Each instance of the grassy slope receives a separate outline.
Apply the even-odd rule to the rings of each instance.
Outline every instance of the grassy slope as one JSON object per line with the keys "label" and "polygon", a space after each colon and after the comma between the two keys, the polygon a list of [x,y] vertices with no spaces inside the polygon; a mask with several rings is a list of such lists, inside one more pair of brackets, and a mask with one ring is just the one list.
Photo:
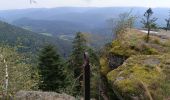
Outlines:
{"label": "grassy slope", "polygon": [[[170,72],[169,68],[170,66],[170,40],[167,36],[163,38],[159,36],[154,36],[152,35],[150,39],[151,39],[149,43],[145,43],[144,39],[146,35],[136,30],[128,30],[128,31],[123,38],[122,41],[116,41],[118,40],[113,41],[111,45],[108,50],[109,52],[103,54],[103,58],[102,56],[100,60],[102,66],[101,68],[101,72],[105,75],[106,75],[109,81],[113,87],[115,91],[116,91],[124,98],[129,99],[133,99],[137,98],[143,100],[152,99],[156,100],[160,100],[169,98],[170,92],[170,81],[168,81],[170,76],[169,72]],[[108,59],[107,59],[109,54],[116,55],[124,56],[129,58],[124,62],[124,63],[117,68],[118,69],[112,70],[108,65]]]}

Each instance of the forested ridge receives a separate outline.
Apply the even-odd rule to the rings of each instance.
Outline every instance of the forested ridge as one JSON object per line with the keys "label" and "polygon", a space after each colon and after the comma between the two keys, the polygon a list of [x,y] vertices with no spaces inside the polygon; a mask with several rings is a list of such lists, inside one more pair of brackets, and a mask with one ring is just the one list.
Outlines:
{"label": "forested ridge", "polygon": [[44,44],[52,44],[56,46],[60,47],[59,50],[63,56],[65,52],[67,55],[70,52],[68,48],[71,48],[71,46],[69,42],[62,40],[58,38],[55,38],[42,35],[38,34],[34,32],[23,29],[16,26],[14,26],[2,21],[0,21],[0,39],[1,43],[10,45],[17,48],[19,52],[27,52],[36,53],[42,48]]}
{"label": "forested ridge", "polygon": [[[141,17],[140,24],[143,26],[139,29],[136,28],[135,23],[139,23],[138,17],[130,12],[132,11],[121,13],[115,18],[110,19],[110,30],[113,34],[109,37],[105,37],[106,34],[94,34],[86,32],[81,28],[85,25],[74,24],[63,21],[52,21],[22,18],[15,22],[19,26],[12,25],[4,21],[0,21],[0,95],[0,99],[10,100],[17,99],[21,100],[27,98],[33,100],[43,98],[46,100],[55,100],[58,98],[66,98],[63,100],[81,100],[86,93],[87,86],[86,82],[90,82],[90,91],[88,91],[91,99],[98,100],[169,100],[170,96],[170,76],[169,72],[170,62],[170,31],[169,16],[164,21],[165,25],[160,27],[157,23],[158,18],[154,15],[155,11],[151,8],[148,8]],[[86,69],[88,65],[90,68],[89,81],[85,80]],[[63,26],[71,26],[70,30]],[[57,31],[61,31],[61,33],[54,33]],[[69,35],[70,37],[65,37],[65,35]],[[69,31],[72,33],[67,33]],[[77,27],[77,29],[73,28]]]}
{"label": "forested ridge", "polygon": [[[2,63],[1,70],[3,71],[1,79],[2,84],[1,85],[1,97],[5,95],[8,99],[12,98],[15,93],[20,90],[33,90],[54,91],[59,93],[64,92],[74,96],[78,96],[82,95],[78,87],[82,87],[82,83],[80,83],[79,76],[82,77],[83,72],[79,72],[83,63],[83,55],[85,49],[90,53],[90,58],[93,62],[92,63],[93,69],[95,73],[92,74],[92,78],[95,79],[97,78],[99,66],[98,57],[93,49],[87,46],[87,42],[83,33],[79,32],[77,34],[76,32],[77,36],[73,42],[73,50],[69,57],[68,54],[71,50],[66,44],[66,43],[59,39],[46,36],[35,33],[15,26],[9,24],[5,22],[0,22],[0,27],[1,47],[1,54],[5,57],[1,59]],[[97,96],[98,92],[94,91],[98,91],[96,83],[90,83],[95,87],[91,87],[93,97]],[[75,73],[76,65],[79,73]],[[9,82],[5,83],[5,78],[7,78]],[[68,56],[67,61],[62,57],[65,57]],[[17,80],[16,83],[10,78]],[[23,83],[28,81],[28,85]],[[67,47],[65,50],[61,47]],[[8,77],[5,76],[8,71]],[[6,63],[3,62],[4,58],[6,61]],[[7,69],[9,70],[4,70],[7,68],[4,66],[8,66]],[[13,69],[13,67],[14,66],[17,68]],[[13,65],[9,64],[13,62]],[[97,80],[93,82],[98,82]],[[79,65],[76,64],[79,62]],[[21,74],[27,75],[25,76]],[[6,85],[8,88],[6,89]],[[26,72],[22,71],[25,70]],[[15,88],[17,89],[12,89]]]}

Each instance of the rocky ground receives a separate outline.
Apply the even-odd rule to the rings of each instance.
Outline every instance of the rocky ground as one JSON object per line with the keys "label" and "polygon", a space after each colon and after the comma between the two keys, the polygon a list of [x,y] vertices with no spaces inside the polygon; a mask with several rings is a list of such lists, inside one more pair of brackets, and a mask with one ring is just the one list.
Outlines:
{"label": "rocky ground", "polygon": [[75,98],[66,94],[60,94],[53,92],[47,92],[33,91],[20,91],[16,93],[15,98],[14,100],[77,100]]}
{"label": "rocky ground", "polygon": [[[129,100],[168,100],[169,97],[170,99],[170,73],[169,75],[170,69],[170,36],[169,31],[167,32],[162,30],[160,31],[156,34],[151,34],[150,39],[151,40],[147,43],[145,42],[146,36],[146,34],[140,31],[135,29],[130,29],[132,30],[127,30],[127,32],[123,35],[122,39],[113,41],[111,45],[109,45],[100,60],[101,66],[101,71],[107,78],[112,87],[112,88],[115,93],[120,98],[118,99]],[[117,59],[121,60],[121,64],[120,61],[116,63]]]}

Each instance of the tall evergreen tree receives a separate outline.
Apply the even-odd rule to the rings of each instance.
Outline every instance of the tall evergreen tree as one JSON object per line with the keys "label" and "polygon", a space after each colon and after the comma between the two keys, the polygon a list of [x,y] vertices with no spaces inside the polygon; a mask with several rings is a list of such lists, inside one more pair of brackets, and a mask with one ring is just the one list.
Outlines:
{"label": "tall evergreen tree", "polygon": [[82,89],[82,83],[83,79],[82,75],[83,71],[82,73],[83,58],[83,53],[85,52],[86,48],[86,40],[84,36],[81,32],[78,32],[78,34],[77,32],[73,42],[73,50],[71,55],[70,62],[69,67],[70,65],[71,70],[73,70],[74,76],[75,79],[76,77],[77,81],[76,83],[78,84],[75,84],[76,89],[77,90],[74,90],[78,92],[78,90],[80,94],[83,94],[80,92]]}
{"label": "tall evergreen tree", "polygon": [[72,57],[73,63],[72,63],[74,67],[75,65],[75,73],[74,71],[75,77],[78,77],[81,73],[81,71],[79,71],[83,68],[81,67],[83,63],[83,53],[85,52],[86,48],[86,40],[81,32],[78,32],[76,35],[76,36],[73,42],[73,48]]}
{"label": "tall evergreen tree", "polygon": [[50,45],[48,45],[44,47],[41,52],[39,56],[39,68],[38,66],[39,70],[40,78],[41,81],[39,85],[39,88],[43,90],[44,91],[54,91],[59,92],[61,88],[64,88],[66,83],[65,84],[65,80],[64,80],[66,76],[65,76],[64,72],[64,68],[62,67],[64,67],[63,62],[61,59],[54,46]]}
{"label": "tall evergreen tree", "polygon": [[91,78],[89,79],[93,80],[91,82],[91,96],[95,98],[97,98],[98,94],[99,94],[98,87],[99,79],[98,81],[99,77],[99,61],[98,57],[95,52],[94,50],[87,46],[87,42],[85,36],[80,32],[78,32],[75,37],[73,43],[73,50],[69,61],[69,65],[68,65],[73,74],[72,74],[74,78],[73,79],[72,83],[74,86],[74,88],[72,88],[73,95],[82,95],[83,89],[82,83],[83,81],[83,67],[82,67],[84,59],[83,61],[83,57],[84,53],[86,50],[89,54],[90,66],[91,70],[90,74],[91,72]]}

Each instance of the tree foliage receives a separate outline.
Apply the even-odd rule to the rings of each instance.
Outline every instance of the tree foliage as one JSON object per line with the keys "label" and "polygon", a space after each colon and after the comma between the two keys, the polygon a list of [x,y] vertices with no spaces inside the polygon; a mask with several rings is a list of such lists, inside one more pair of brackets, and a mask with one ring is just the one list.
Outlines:
{"label": "tree foliage", "polygon": [[[2,46],[1,44],[0,51],[0,56],[1,54],[0,61],[0,97],[2,93],[3,94],[4,94],[5,84],[5,77],[6,73],[5,69],[6,65],[8,68],[8,72],[7,70],[8,76],[8,84],[7,95],[10,96],[14,94],[20,90],[29,90],[36,89],[36,87],[38,83],[38,77],[34,77],[33,75],[37,75],[36,71],[31,68],[33,67],[32,65],[27,63],[27,62],[29,58],[26,57],[22,55],[17,53],[13,48],[6,46]],[[5,63],[4,61],[5,59]]]}
{"label": "tree foliage", "polygon": [[143,17],[141,23],[144,24],[144,28],[147,28],[148,34],[147,35],[146,42],[149,42],[149,37],[151,29],[156,28],[156,23],[155,23],[157,19],[158,18],[153,17],[152,19],[151,17],[153,14],[153,12],[151,8],[149,8],[144,14],[144,19]]}
{"label": "tree foliage", "polygon": [[99,58],[98,54],[92,49],[90,48],[87,50],[89,54],[90,66],[91,75],[90,79],[91,81],[90,85],[91,89],[91,98],[94,98],[99,99],[100,93],[99,87],[100,85],[100,68],[99,70],[100,67]]}
{"label": "tree foliage", "polygon": [[44,91],[53,91],[60,92],[61,89],[65,87],[66,83],[65,80],[66,76],[64,71],[64,67],[65,67],[63,62],[60,56],[57,52],[54,46],[50,45],[48,45],[44,47],[41,52],[39,56],[39,62],[38,66],[40,78],[41,82],[40,80],[39,88],[43,90]]}
{"label": "tree foliage", "polygon": [[69,69],[73,72],[73,79],[77,79],[74,81],[76,81],[74,85],[75,89],[74,88],[76,95],[78,92],[80,96],[82,93],[82,88],[83,90],[82,86],[83,76],[82,78],[83,72],[82,66],[83,64],[83,53],[85,52],[86,48],[86,40],[81,32],[77,32],[75,37],[73,41],[73,48],[72,53],[69,60],[69,67],[68,65]]}
{"label": "tree foliage", "polygon": [[165,18],[166,24],[166,31],[170,29],[170,18],[166,19]]}
{"label": "tree foliage", "polygon": [[111,21],[112,31],[115,35],[116,40],[117,39],[121,39],[122,38],[122,34],[123,36],[127,28],[133,28],[134,24],[135,21],[137,17],[136,17],[132,15],[131,16],[131,11],[129,12],[127,12],[119,14],[119,17],[115,19],[112,19]]}
{"label": "tree foliage", "polygon": [[39,49],[43,47],[43,45],[48,43],[56,46],[60,46],[59,51],[62,54],[66,54],[67,56],[69,52],[70,53],[71,46],[68,42],[63,40],[56,37],[50,37],[46,36],[26,30],[22,28],[17,27],[9,24],[5,22],[0,21],[0,42],[13,47],[17,47],[17,51],[21,52],[22,53],[26,53],[30,52],[35,54],[38,53]]}
{"label": "tree foliage", "polygon": [[69,59],[68,66],[70,75],[72,75],[71,82],[72,83],[71,87],[72,91],[71,91],[73,95],[76,95],[81,96],[83,92],[83,65],[83,55],[85,51],[89,53],[90,66],[91,70],[91,84],[91,97],[97,98],[99,95],[99,65],[99,59],[95,51],[88,46],[87,47],[87,42],[85,37],[83,33],[79,32],[78,32],[75,37],[73,43],[73,50],[71,55]]}
{"label": "tree foliage", "polygon": [[165,19],[166,23],[166,31],[170,29],[170,11],[169,14],[169,18]]}

